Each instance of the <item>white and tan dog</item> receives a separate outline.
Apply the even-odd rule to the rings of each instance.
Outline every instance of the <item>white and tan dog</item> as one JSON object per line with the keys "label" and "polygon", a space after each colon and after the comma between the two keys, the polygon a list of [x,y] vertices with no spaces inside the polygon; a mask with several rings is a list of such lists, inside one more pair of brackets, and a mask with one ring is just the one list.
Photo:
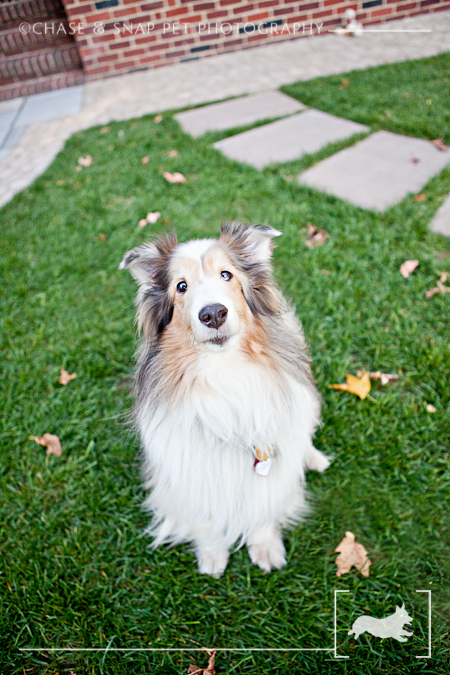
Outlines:
{"label": "white and tan dog", "polygon": [[312,437],[320,419],[320,398],[313,381],[302,327],[273,280],[271,263],[272,239],[282,233],[270,227],[246,227],[238,222],[223,225],[220,240],[207,239],[178,244],[174,234],[136,248],[125,255],[119,269],[128,268],[139,285],[137,319],[144,335],[140,350],[135,385],[136,400],[134,417],[142,439],[146,485],[151,491],[145,504],[154,516],[148,531],[154,538],[154,548],[162,543],[193,542],[200,572],[218,576],[225,570],[231,545],[247,543],[251,560],[266,571],[285,565],[285,551],[281,535],[282,528],[297,523],[305,512],[304,483],[305,468],[325,471],[330,461],[312,445]]}

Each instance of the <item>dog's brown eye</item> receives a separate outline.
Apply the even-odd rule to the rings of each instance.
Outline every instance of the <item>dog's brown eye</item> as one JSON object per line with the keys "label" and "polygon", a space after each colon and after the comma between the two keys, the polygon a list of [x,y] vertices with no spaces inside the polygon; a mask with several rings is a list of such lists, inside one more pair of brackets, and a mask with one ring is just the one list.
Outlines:
{"label": "dog's brown eye", "polygon": [[184,281],[180,281],[179,283],[178,281],[176,288],[178,293],[182,294],[186,293],[187,289],[187,283]]}
{"label": "dog's brown eye", "polygon": [[233,278],[233,276],[231,272],[225,270],[221,272],[221,276],[224,280],[229,281]]}

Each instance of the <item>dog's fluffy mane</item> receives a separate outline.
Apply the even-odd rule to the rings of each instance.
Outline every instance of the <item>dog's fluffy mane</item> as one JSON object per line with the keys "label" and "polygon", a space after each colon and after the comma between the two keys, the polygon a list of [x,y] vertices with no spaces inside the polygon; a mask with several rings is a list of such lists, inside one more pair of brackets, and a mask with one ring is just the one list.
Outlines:
{"label": "dog's fluffy mane", "polygon": [[[197,358],[196,350],[187,342],[171,346],[166,331],[172,319],[174,307],[169,291],[169,274],[170,260],[178,244],[176,234],[172,232],[149,244],[145,244],[125,257],[122,267],[129,266],[138,256],[148,281],[137,297],[137,322],[143,330],[144,338],[138,353],[138,365],[135,380],[135,415],[151,398],[155,404],[179,400],[182,391],[190,391],[194,383],[189,378],[192,362]],[[245,280],[242,291],[253,318],[251,341],[258,344],[259,350],[247,349],[248,356],[259,362],[265,357],[274,374],[282,371],[287,372],[299,382],[315,388],[310,368],[311,360],[298,322],[291,307],[287,304],[274,279],[270,261],[255,260],[251,253],[256,244],[252,237],[255,231],[264,232],[267,228],[260,226],[249,227],[237,222],[222,224],[220,238],[216,244],[224,249],[234,264],[242,273]]]}

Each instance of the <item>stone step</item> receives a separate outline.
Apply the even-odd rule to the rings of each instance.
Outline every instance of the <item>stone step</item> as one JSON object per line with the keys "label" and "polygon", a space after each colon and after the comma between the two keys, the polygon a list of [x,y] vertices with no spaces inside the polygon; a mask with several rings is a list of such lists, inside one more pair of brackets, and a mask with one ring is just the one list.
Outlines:
{"label": "stone step", "polygon": [[231,129],[236,127],[249,125],[262,120],[289,115],[303,110],[305,106],[293,98],[278,91],[273,91],[238,98],[189,110],[175,115],[175,119],[180,123],[183,129],[193,137],[197,137],[209,131],[219,131]]}
{"label": "stone step", "polygon": [[72,71],[39,77],[0,86],[0,101],[4,101],[19,97],[23,97],[65,88],[83,84],[85,80],[84,72],[80,69]]}
{"label": "stone step", "polygon": [[0,29],[11,25],[18,25],[22,22],[32,23],[35,21],[47,18],[65,17],[65,12],[61,0],[14,0],[10,2],[2,2],[0,5]]}
{"label": "stone step", "polygon": [[281,163],[299,159],[305,154],[315,153],[330,143],[348,138],[356,134],[371,131],[366,126],[313,109],[309,109],[293,116],[273,122],[227,138],[215,143],[213,147],[219,150],[227,157],[260,169],[272,163]]}
{"label": "stone step", "polygon": [[52,46],[56,47],[63,44],[74,44],[74,39],[70,32],[69,23],[66,18],[54,18],[43,21],[38,33],[32,31],[28,33],[22,33],[17,26],[9,26],[5,28],[0,28],[0,53],[6,57],[22,54],[42,48],[46,46]]}
{"label": "stone step", "polygon": [[409,194],[421,191],[430,179],[441,171],[450,161],[450,151],[444,152],[437,149],[430,141],[408,137],[380,130],[351,147],[343,150],[317,164],[298,176],[299,183],[322,191],[340,198],[365,209],[382,212],[398,203]]}
{"label": "stone step", "polygon": [[22,81],[54,74],[67,72],[81,69],[81,63],[77,47],[74,42],[71,41],[65,44],[51,45],[39,48],[34,50],[12,55],[0,60],[0,87]]}

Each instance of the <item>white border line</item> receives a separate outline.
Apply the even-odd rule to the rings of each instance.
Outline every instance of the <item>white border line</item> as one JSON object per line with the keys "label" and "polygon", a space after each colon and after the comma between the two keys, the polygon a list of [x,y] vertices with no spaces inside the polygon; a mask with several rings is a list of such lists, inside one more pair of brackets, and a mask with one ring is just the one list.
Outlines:
{"label": "white border line", "polygon": [[420,656],[416,656],[417,659],[424,658],[432,658],[431,653],[431,590],[427,589],[428,590],[416,590],[416,593],[428,593],[428,655]]}
{"label": "white border line", "polygon": [[337,652],[337,593],[349,593],[349,590],[334,590],[334,657],[337,659],[347,659],[350,657],[347,655],[338,655]]}
{"label": "white border line", "polygon": [[31,648],[19,648],[19,651],[38,652],[130,652],[202,652],[217,651],[232,652],[264,652],[268,651],[277,652],[319,651],[333,651],[333,648],[227,648],[225,647],[199,648],[116,648],[112,647],[100,648]]}
{"label": "white border line", "polygon": [[[358,29],[361,34],[364,33],[429,33],[434,32],[430,29],[367,29],[363,27]],[[328,32],[339,34],[342,34],[341,30],[337,29],[330,29]],[[353,31],[349,31],[350,33]]]}

